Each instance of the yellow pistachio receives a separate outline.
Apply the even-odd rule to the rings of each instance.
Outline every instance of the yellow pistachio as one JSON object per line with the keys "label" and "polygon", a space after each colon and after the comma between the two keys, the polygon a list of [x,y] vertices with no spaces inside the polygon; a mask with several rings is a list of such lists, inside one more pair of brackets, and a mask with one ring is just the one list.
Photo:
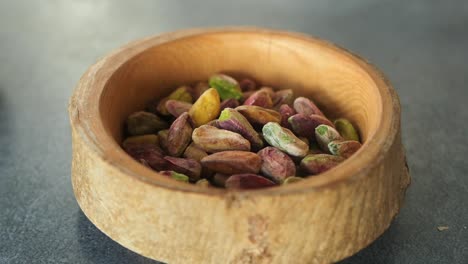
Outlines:
{"label": "yellow pistachio", "polygon": [[218,93],[215,88],[210,88],[203,93],[193,105],[189,110],[189,114],[193,123],[196,128],[207,123],[217,118],[220,112],[220,98]]}

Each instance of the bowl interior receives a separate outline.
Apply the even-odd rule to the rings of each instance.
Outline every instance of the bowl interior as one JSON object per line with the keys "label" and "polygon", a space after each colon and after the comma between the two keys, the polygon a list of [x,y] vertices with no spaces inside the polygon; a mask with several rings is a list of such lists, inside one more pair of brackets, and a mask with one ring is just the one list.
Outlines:
{"label": "bowl interior", "polygon": [[358,128],[363,141],[367,144],[376,132],[382,117],[382,101],[380,92],[374,80],[362,65],[356,62],[357,58],[330,44],[311,38],[295,38],[285,34],[246,32],[215,32],[213,33],[197,34],[175,39],[149,48],[128,60],[115,71],[107,82],[99,99],[99,110],[104,128],[117,146],[122,140],[122,129],[126,118],[130,113],[143,109],[150,100],[167,95],[172,90],[181,85],[207,79],[212,74],[218,72],[227,72],[236,76],[249,75],[264,85],[279,89],[292,88],[296,94],[312,98],[326,114],[330,118],[345,117],[351,120]]}

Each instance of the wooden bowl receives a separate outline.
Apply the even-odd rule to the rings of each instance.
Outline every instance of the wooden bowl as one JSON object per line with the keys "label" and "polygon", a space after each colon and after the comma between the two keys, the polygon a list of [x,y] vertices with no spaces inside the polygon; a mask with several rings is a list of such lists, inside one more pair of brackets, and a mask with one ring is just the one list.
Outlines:
{"label": "wooden bowl", "polygon": [[[400,133],[400,109],[398,97],[381,73],[362,59],[328,42],[296,33],[250,28],[224,28],[187,30],[144,39],[128,44],[100,60],[83,75],[70,102],[69,110],[72,128],[73,148],[72,182],[77,201],[85,214],[100,230],[122,245],[144,256],[170,263],[324,263],[337,261],[353,254],[365,247],[385,231],[400,209],[409,180]],[[141,165],[125,153],[120,146],[124,121],[130,113],[142,109],[149,99],[166,95],[178,85],[207,79],[209,75],[220,71],[250,75],[264,84],[282,88],[291,88],[299,95],[311,96],[330,117],[345,116],[357,124],[364,143],[360,151],[334,169],[296,184],[252,191],[230,191],[212,188],[208,189],[171,180]]]}

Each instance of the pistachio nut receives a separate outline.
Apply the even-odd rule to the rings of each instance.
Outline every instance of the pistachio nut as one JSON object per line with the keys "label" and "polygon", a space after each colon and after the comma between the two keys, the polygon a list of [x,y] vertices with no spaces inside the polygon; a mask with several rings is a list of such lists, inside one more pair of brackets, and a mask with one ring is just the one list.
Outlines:
{"label": "pistachio nut", "polygon": [[349,120],[344,118],[339,118],[334,121],[334,124],[336,129],[345,140],[351,140],[360,141],[359,135],[357,131]]}
{"label": "pistachio nut", "polygon": [[129,137],[124,140],[122,144],[125,149],[126,144],[127,145],[132,144],[150,144],[159,146],[159,138],[157,135],[153,134],[145,134],[147,135],[133,136]]}
{"label": "pistachio nut", "polygon": [[272,179],[276,182],[281,182],[288,177],[296,175],[296,170],[295,165],[292,159],[286,154],[278,149],[274,147],[266,147],[259,151],[257,154],[261,157],[262,161],[261,171],[263,175],[267,176]]}
{"label": "pistachio nut", "polygon": [[257,87],[256,82],[251,79],[247,78],[243,78],[239,83],[239,85],[241,89],[241,91],[245,92],[248,91],[252,91],[256,90]]}
{"label": "pistachio nut", "polygon": [[166,152],[168,151],[168,141],[169,129],[163,129],[165,130],[160,130],[157,135],[158,135],[159,139],[160,148]]}
{"label": "pistachio nut", "polygon": [[231,176],[227,179],[225,183],[225,187],[228,189],[254,189],[277,186],[277,184],[270,180],[266,178],[259,175],[248,173],[244,173],[246,174],[236,174]]}
{"label": "pistachio nut", "polygon": [[229,98],[221,102],[220,108],[222,112],[225,108],[234,108],[240,105],[238,100],[233,98]]}
{"label": "pistachio nut", "polygon": [[340,156],[344,158],[348,158],[349,157],[360,149],[361,145],[361,143],[357,141],[353,140],[335,140],[328,143],[328,148],[330,152],[334,155],[336,155]]}
{"label": "pistachio nut", "polygon": [[200,163],[195,160],[191,159],[180,158],[168,156],[163,157],[167,162],[167,166],[168,170],[170,170],[187,175],[190,179],[192,181],[196,181],[201,178],[200,177],[201,173],[201,168],[202,170]]}
{"label": "pistachio nut", "polygon": [[259,134],[255,130],[245,117],[236,110],[229,108],[225,108],[221,113],[218,120],[217,124],[219,128],[231,131],[239,134],[249,141],[253,149],[261,149],[263,146],[263,141]]}
{"label": "pistachio nut", "polygon": [[275,99],[273,103],[274,108],[278,108],[283,105],[292,105],[294,100],[294,94],[292,89],[283,89],[285,90],[280,90],[275,92],[275,96],[274,97]]}
{"label": "pistachio nut", "polygon": [[320,109],[316,106],[314,102],[307,98],[303,97],[299,97],[294,100],[293,105],[293,106],[297,113],[306,115],[307,116],[314,114],[318,115],[325,116]]}
{"label": "pistachio nut", "polygon": [[215,172],[229,175],[233,174],[246,173],[259,173],[261,166],[261,160],[260,156],[255,153],[247,151],[221,151],[223,152],[218,152],[205,157],[201,161],[202,165],[206,167]]}
{"label": "pistachio nut", "polygon": [[308,172],[308,173],[315,174],[319,174],[328,170],[336,166],[346,159],[342,157],[336,156],[328,154],[310,154],[312,155],[307,155],[300,163],[301,168]]}
{"label": "pistachio nut", "polygon": [[198,147],[193,143],[191,143],[185,150],[183,154],[183,157],[196,160],[199,161],[204,157],[206,157],[208,154],[203,150]]}
{"label": "pistachio nut", "polygon": [[216,75],[212,75],[209,79],[209,85],[217,90],[221,99],[223,100],[231,98],[237,99],[238,100],[242,98],[242,92],[240,88],[239,83],[233,78],[227,75],[223,74],[214,74]]}
{"label": "pistachio nut", "polygon": [[187,111],[181,115],[174,121],[169,129],[168,135],[167,150],[169,155],[178,157],[182,155],[187,147],[190,143],[193,130],[189,122],[189,117]]}
{"label": "pistachio nut", "polygon": [[190,103],[169,99],[171,100],[167,100],[165,104],[167,111],[173,116],[177,118],[178,117],[183,113],[188,112],[192,106],[192,104]]}
{"label": "pistachio nut", "polygon": [[341,135],[339,134],[337,130],[330,126],[326,125],[320,125],[315,128],[315,137],[317,142],[323,151],[329,152],[328,145],[331,141],[342,139]]}
{"label": "pistachio nut", "polygon": [[289,129],[282,127],[277,123],[273,122],[270,122],[263,126],[262,130],[264,138],[270,145],[275,147],[293,156],[301,157],[305,156],[308,152],[309,146],[294,135]]}
{"label": "pistachio nut", "polygon": [[181,101],[189,103],[193,103],[193,98],[191,92],[190,94],[191,88],[192,87],[186,86],[181,86],[172,92],[166,97],[161,99],[157,107],[157,111],[162,115],[169,115],[169,113],[166,107],[166,102],[169,100],[174,100]]}
{"label": "pistachio nut", "polygon": [[291,130],[292,130],[291,124],[288,121],[289,117],[290,117],[296,114],[296,112],[293,108],[286,104],[284,104],[279,107],[279,112],[281,116],[281,126],[285,127]]}
{"label": "pistachio nut", "polygon": [[166,168],[167,164],[166,160],[163,157],[162,150],[158,146],[151,144],[141,145],[143,144],[127,144],[124,149],[130,156],[141,163],[150,167],[155,170],[162,170]]}
{"label": "pistachio nut", "polygon": [[168,128],[168,124],[158,116],[152,113],[143,111],[139,111],[132,114],[128,117],[126,122],[127,132],[132,136],[156,133],[160,130]]}
{"label": "pistachio nut", "polygon": [[277,111],[257,106],[247,105],[241,105],[235,109],[249,120],[251,123],[259,125],[263,125],[269,122],[275,122],[279,123],[281,120],[281,116]]}
{"label": "pistachio nut", "polygon": [[249,141],[243,137],[239,134],[228,130],[223,129],[219,129],[213,126],[205,125],[195,128],[192,134],[192,139],[196,146],[205,151],[209,153],[224,151],[229,150],[240,150],[249,151],[251,146]]}
{"label": "pistachio nut", "polygon": [[263,90],[259,90],[259,91],[253,93],[250,97],[245,100],[243,104],[246,105],[254,105],[266,108],[270,108],[273,106],[273,102],[272,99],[267,91]]}
{"label": "pistachio nut", "polygon": [[189,115],[195,127],[198,127],[205,124],[214,119],[219,115],[220,111],[220,99],[218,93],[215,89],[211,88],[204,92],[192,106],[189,111]]}
{"label": "pistachio nut", "polygon": [[287,119],[292,128],[295,134],[299,136],[309,138],[313,138],[315,134],[315,128],[321,124],[325,124],[333,126],[333,125],[329,120],[322,116],[318,115],[295,114]]}

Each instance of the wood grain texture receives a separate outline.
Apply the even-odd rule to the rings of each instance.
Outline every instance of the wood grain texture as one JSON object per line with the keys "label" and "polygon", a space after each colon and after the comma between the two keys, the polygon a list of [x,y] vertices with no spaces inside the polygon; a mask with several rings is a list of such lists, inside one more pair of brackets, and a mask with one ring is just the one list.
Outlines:
{"label": "wood grain texture", "polygon": [[[243,263],[327,263],[337,261],[353,254],[373,241],[388,227],[400,208],[409,181],[400,134],[400,111],[398,98],[391,86],[375,68],[356,56],[325,41],[295,33],[248,28],[225,28],[221,29],[198,29],[171,33],[134,42],[108,55],[91,67],[82,77],[71,100],[69,109],[72,128],[73,148],[72,181],[77,200],[87,217],[101,230],[120,244],[145,256],[170,263]],[[165,95],[178,85],[205,79],[211,74],[219,71],[252,76],[263,84],[292,89],[299,95],[311,96],[330,117],[344,116],[352,120],[358,127],[364,142],[362,149],[336,168],[297,184],[255,191],[227,191],[219,189],[205,189],[195,186],[173,181],[150,170],[133,160],[119,147],[123,123],[127,115],[142,108],[148,99]]]}

